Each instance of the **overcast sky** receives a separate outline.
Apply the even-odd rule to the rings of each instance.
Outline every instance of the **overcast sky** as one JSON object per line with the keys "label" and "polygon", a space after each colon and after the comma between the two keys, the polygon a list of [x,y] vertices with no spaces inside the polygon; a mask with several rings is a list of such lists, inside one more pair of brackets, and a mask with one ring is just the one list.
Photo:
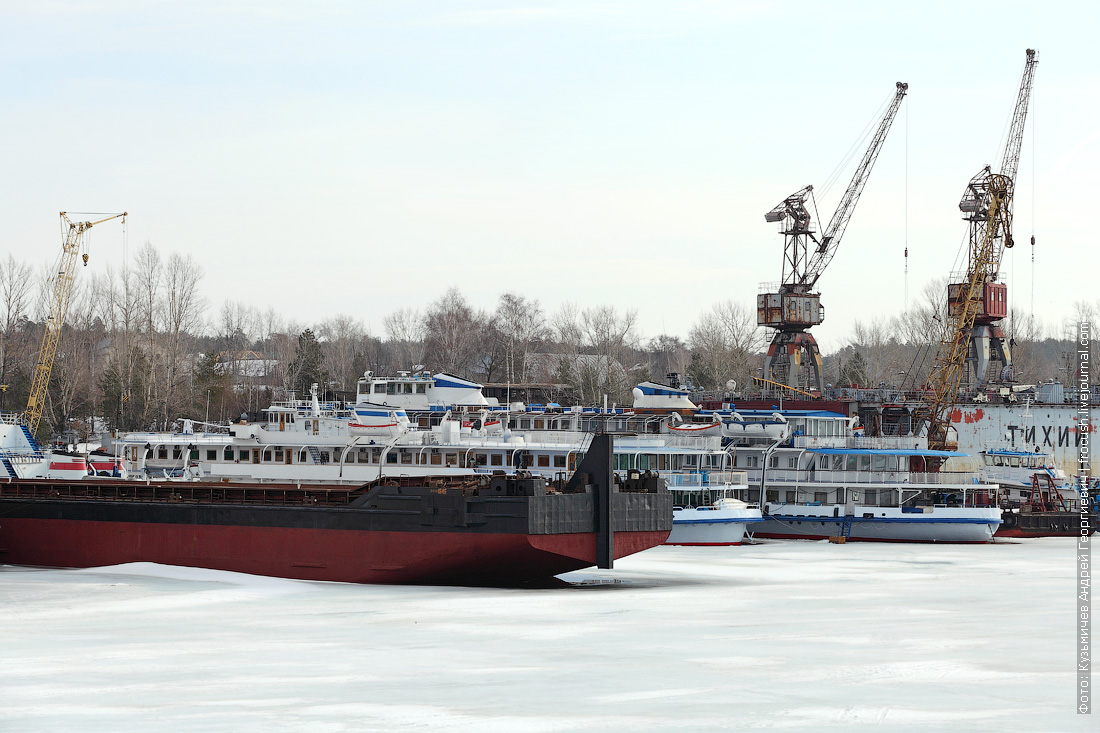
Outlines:
{"label": "overcast sky", "polygon": [[[965,231],[956,206],[968,178],[998,157],[1028,46],[1041,52],[1016,190],[1016,247],[1004,262],[1014,304],[1029,310],[1033,283],[1036,315],[1052,324],[1072,317],[1074,300],[1097,300],[1098,249],[1092,221],[1100,191],[1100,76],[1095,51],[1100,3],[682,2],[188,2],[0,2],[0,168],[7,183],[0,199],[0,252],[39,264],[53,261],[60,247],[57,211],[129,211],[128,255],[148,239],[163,253],[190,252],[206,270],[202,285],[213,312],[229,297],[309,324],[339,313],[353,314],[381,336],[383,316],[398,307],[422,307],[456,284],[477,307],[490,308],[506,290],[537,299],[551,312],[563,302],[637,309],[643,335],[686,334],[700,312],[728,297],[754,306],[758,285],[780,278],[782,239],[763,214],[790,193],[814,183],[824,220],[831,214],[853,168],[825,193],[824,183],[902,80],[910,89],[836,257],[819,283],[828,318],[815,332],[826,353],[843,346],[855,319],[901,312],[905,300],[904,249],[908,240],[910,302],[930,279],[952,271]],[[121,227],[93,229],[91,271],[124,263]],[[1033,230],[1037,239],[1034,271],[1026,243]]]}

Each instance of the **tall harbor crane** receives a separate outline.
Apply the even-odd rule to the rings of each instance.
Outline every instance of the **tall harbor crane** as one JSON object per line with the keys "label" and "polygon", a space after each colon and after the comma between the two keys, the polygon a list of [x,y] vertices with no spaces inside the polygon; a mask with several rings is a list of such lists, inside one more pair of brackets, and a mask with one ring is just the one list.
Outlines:
{"label": "tall harbor crane", "polygon": [[764,216],[766,221],[779,224],[779,230],[784,236],[783,278],[778,291],[757,295],[757,325],[775,329],[764,363],[764,378],[795,388],[800,386],[804,353],[806,366],[813,372],[807,386],[823,391],[821,356],[817,343],[808,329],[824,321],[824,310],[820,303],[820,293],[814,291],[814,286],[835,254],[908,87],[908,83],[896,82],[896,94],[887,107],[865,152],[825,231],[820,238],[815,234],[816,228],[807,201],[816,209],[812,186],[808,185],[786,198]]}
{"label": "tall harbor crane", "polygon": [[[127,213],[114,214],[95,221],[72,222],[65,212],[59,212],[65,237],[55,273],[51,278],[53,286],[49,301],[49,311],[42,339],[39,355],[32,382],[27,407],[23,415],[23,420],[32,436],[36,434],[41,420],[47,395],[49,381],[72,288],[77,257],[83,246],[85,233],[93,226],[118,218],[125,218]],[[83,264],[87,265],[88,255],[83,254]]]}
{"label": "tall harbor crane", "polygon": [[917,431],[927,430],[929,448],[948,448],[950,420],[948,414],[955,404],[968,364],[974,363],[976,384],[984,384],[992,356],[1003,365],[1000,377],[1007,378],[1011,366],[1009,349],[999,323],[1007,314],[1007,286],[997,281],[1004,249],[1012,247],[1012,209],[1014,182],[1018,167],[1028,104],[1039,54],[1029,48],[999,172],[994,174],[988,164],[969,181],[959,204],[962,217],[969,225],[968,268],[962,281],[948,284],[948,322],[929,377],[927,392],[915,412]]}

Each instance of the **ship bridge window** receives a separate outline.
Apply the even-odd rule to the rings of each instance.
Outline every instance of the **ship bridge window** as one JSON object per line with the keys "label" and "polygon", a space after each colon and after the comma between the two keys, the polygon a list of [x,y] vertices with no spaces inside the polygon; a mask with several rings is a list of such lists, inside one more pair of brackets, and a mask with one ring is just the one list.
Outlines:
{"label": "ship bridge window", "polygon": [[394,383],[386,383],[386,394],[393,395],[397,393],[397,387],[399,386]]}
{"label": "ship bridge window", "polygon": [[400,454],[400,464],[412,464],[412,455],[410,452],[402,450]]}
{"label": "ship bridge window", "polygon": [[182,456],[182,448],[179,446],[173,446],[173,459],[180,459]]}
{"label": "ship bridge window", "polygon": [[167,447],[163,446],[159,446],[157,451],[157,455],[158,459],[167,459],[168,454],[167,451]]}
{"label": "ship bridge window", "polygon": [[984,458],[985,465],[989,466],[993,465],[993,457],[989,455],[985,455]]}
{"label": "ship bridge window", "polygon": [[274,460],[277,462],[282,462],[284,459],[284,452],[281,447],[274,450]]}
{"label": "ship bridge window", "polygon": [[871,464],[871,456],[867,455],[857,455],[858,461],[858,466],[860,471],[866,471],[870,470]]}
{"label": "ship bridge window", "polygon": [[887,456],[879,455],[873,455],[871,458],[871,470],[878,472],[887,471]]}
{"label": "ship bridge window", "polygon": [[566,468],[566,456],[562,455],[554,455],[554,468]]}
{"label": "ship bridge window", "polygon": [[503,458],[502,454],[496,453],[490,455],[490,466],[503,466]]}
{"label": "ship bridge window", "polygon": [[831,458],[831,468],[834,470],[844,470],[844,455],[832,455]]}
{"label": "ship bridge window", "polygon": [[398,460],[397,454],[392,452],[386,455],[386,460],[387,464],[396,464]]}
{"label": "ship bridge window", "polygon": [[550,463],[550,456],[545,454],[541,454],[537,456],[537,466],[541,468],[549,467]]}
{"label": "ship bridge window", "polygon": [[206,460],[211,461],[217,461],[217,449],[207,449],[206,454]]}
{"label": "ship bridge window", "polygon": [[1009,466],[1014,468],[1019,467],[1019,457],[1015,456],[1011,456],[1009,459]]}
{"label": "ship bridge window", "polygon": [[787,465],[788,468],[793,468],[797,467],[797,458],[793,456],[788,458]]}
{"label": "ship bridge window", "polygon": [[426,394],[426,390],[427,386],[426,384],[415,384],[415,394]]}

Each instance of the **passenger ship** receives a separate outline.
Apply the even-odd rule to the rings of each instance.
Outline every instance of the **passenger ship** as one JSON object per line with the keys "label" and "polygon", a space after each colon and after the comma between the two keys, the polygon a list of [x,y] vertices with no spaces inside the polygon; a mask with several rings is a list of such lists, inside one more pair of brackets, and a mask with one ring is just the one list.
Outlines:
{"label": "passenger ship", "polygon": [[450,475],[492,474],[515,469],[552,480],[573,471],[583,457],[593,433],[616,433],[614,469],[628,476],[660,475],[673,493],[676,506],[673,541],[679,544],[741,544],[748,522],[761,518],[760,509],[734,495],[747,489],[744,472],[732,472],[732,456],[723,448],[721,436],[678,435],[660,431],[663,419],[619,409],[533,407],[514,415],[486,409],[457,416],[447,411],[425,430],[416,427],[404,408],[361,402],[351,406],[319,402],[315,389],[311,400],[280,402],[271,406],[260,423],[244,423],[198,432],[190,420],[176,433],[130,433],[114,443],[126,476],[134,478],[177,478],[210,481],[316,484],[363,483],[384,478]]}
{"label": "passenger ship", "polygon": [[[749,500],[762,498],[764,518],[748,528],[757,537],[782,538],[974,543],[989,542],[1001,523],[995,488],[981,484],[979,474],[952,465],[965,454],[927,449],[926,439],[915,437],[865,438],[856,434],[853,419],[831,411],[739,411],[737,424],[744,426],[741,438],[734,438],[735,467],[748,472]],[[773,440],[747,428],[754,424],[785,427]]]}

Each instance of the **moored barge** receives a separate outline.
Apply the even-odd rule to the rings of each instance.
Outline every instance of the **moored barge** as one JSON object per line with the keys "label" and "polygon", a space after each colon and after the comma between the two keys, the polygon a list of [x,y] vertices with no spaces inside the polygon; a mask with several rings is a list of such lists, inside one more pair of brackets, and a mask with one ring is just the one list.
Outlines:
{"label": "moored barge", "polygon": [[611,567],[613,560],[663,543],[672,527],[672,498],[661,481],[618,479],[611,470],[612,438],[596,436],[578,470],[567,480],[550,481],[525,474],[428,478],[390,477],[359,486],[316,486],[168,481],[14,479],[0,483],[0,563],[56,567],[90,567],[142,561],[301,579],[370,583],[513,584],[543,581],[558,574],[590,566]]}

